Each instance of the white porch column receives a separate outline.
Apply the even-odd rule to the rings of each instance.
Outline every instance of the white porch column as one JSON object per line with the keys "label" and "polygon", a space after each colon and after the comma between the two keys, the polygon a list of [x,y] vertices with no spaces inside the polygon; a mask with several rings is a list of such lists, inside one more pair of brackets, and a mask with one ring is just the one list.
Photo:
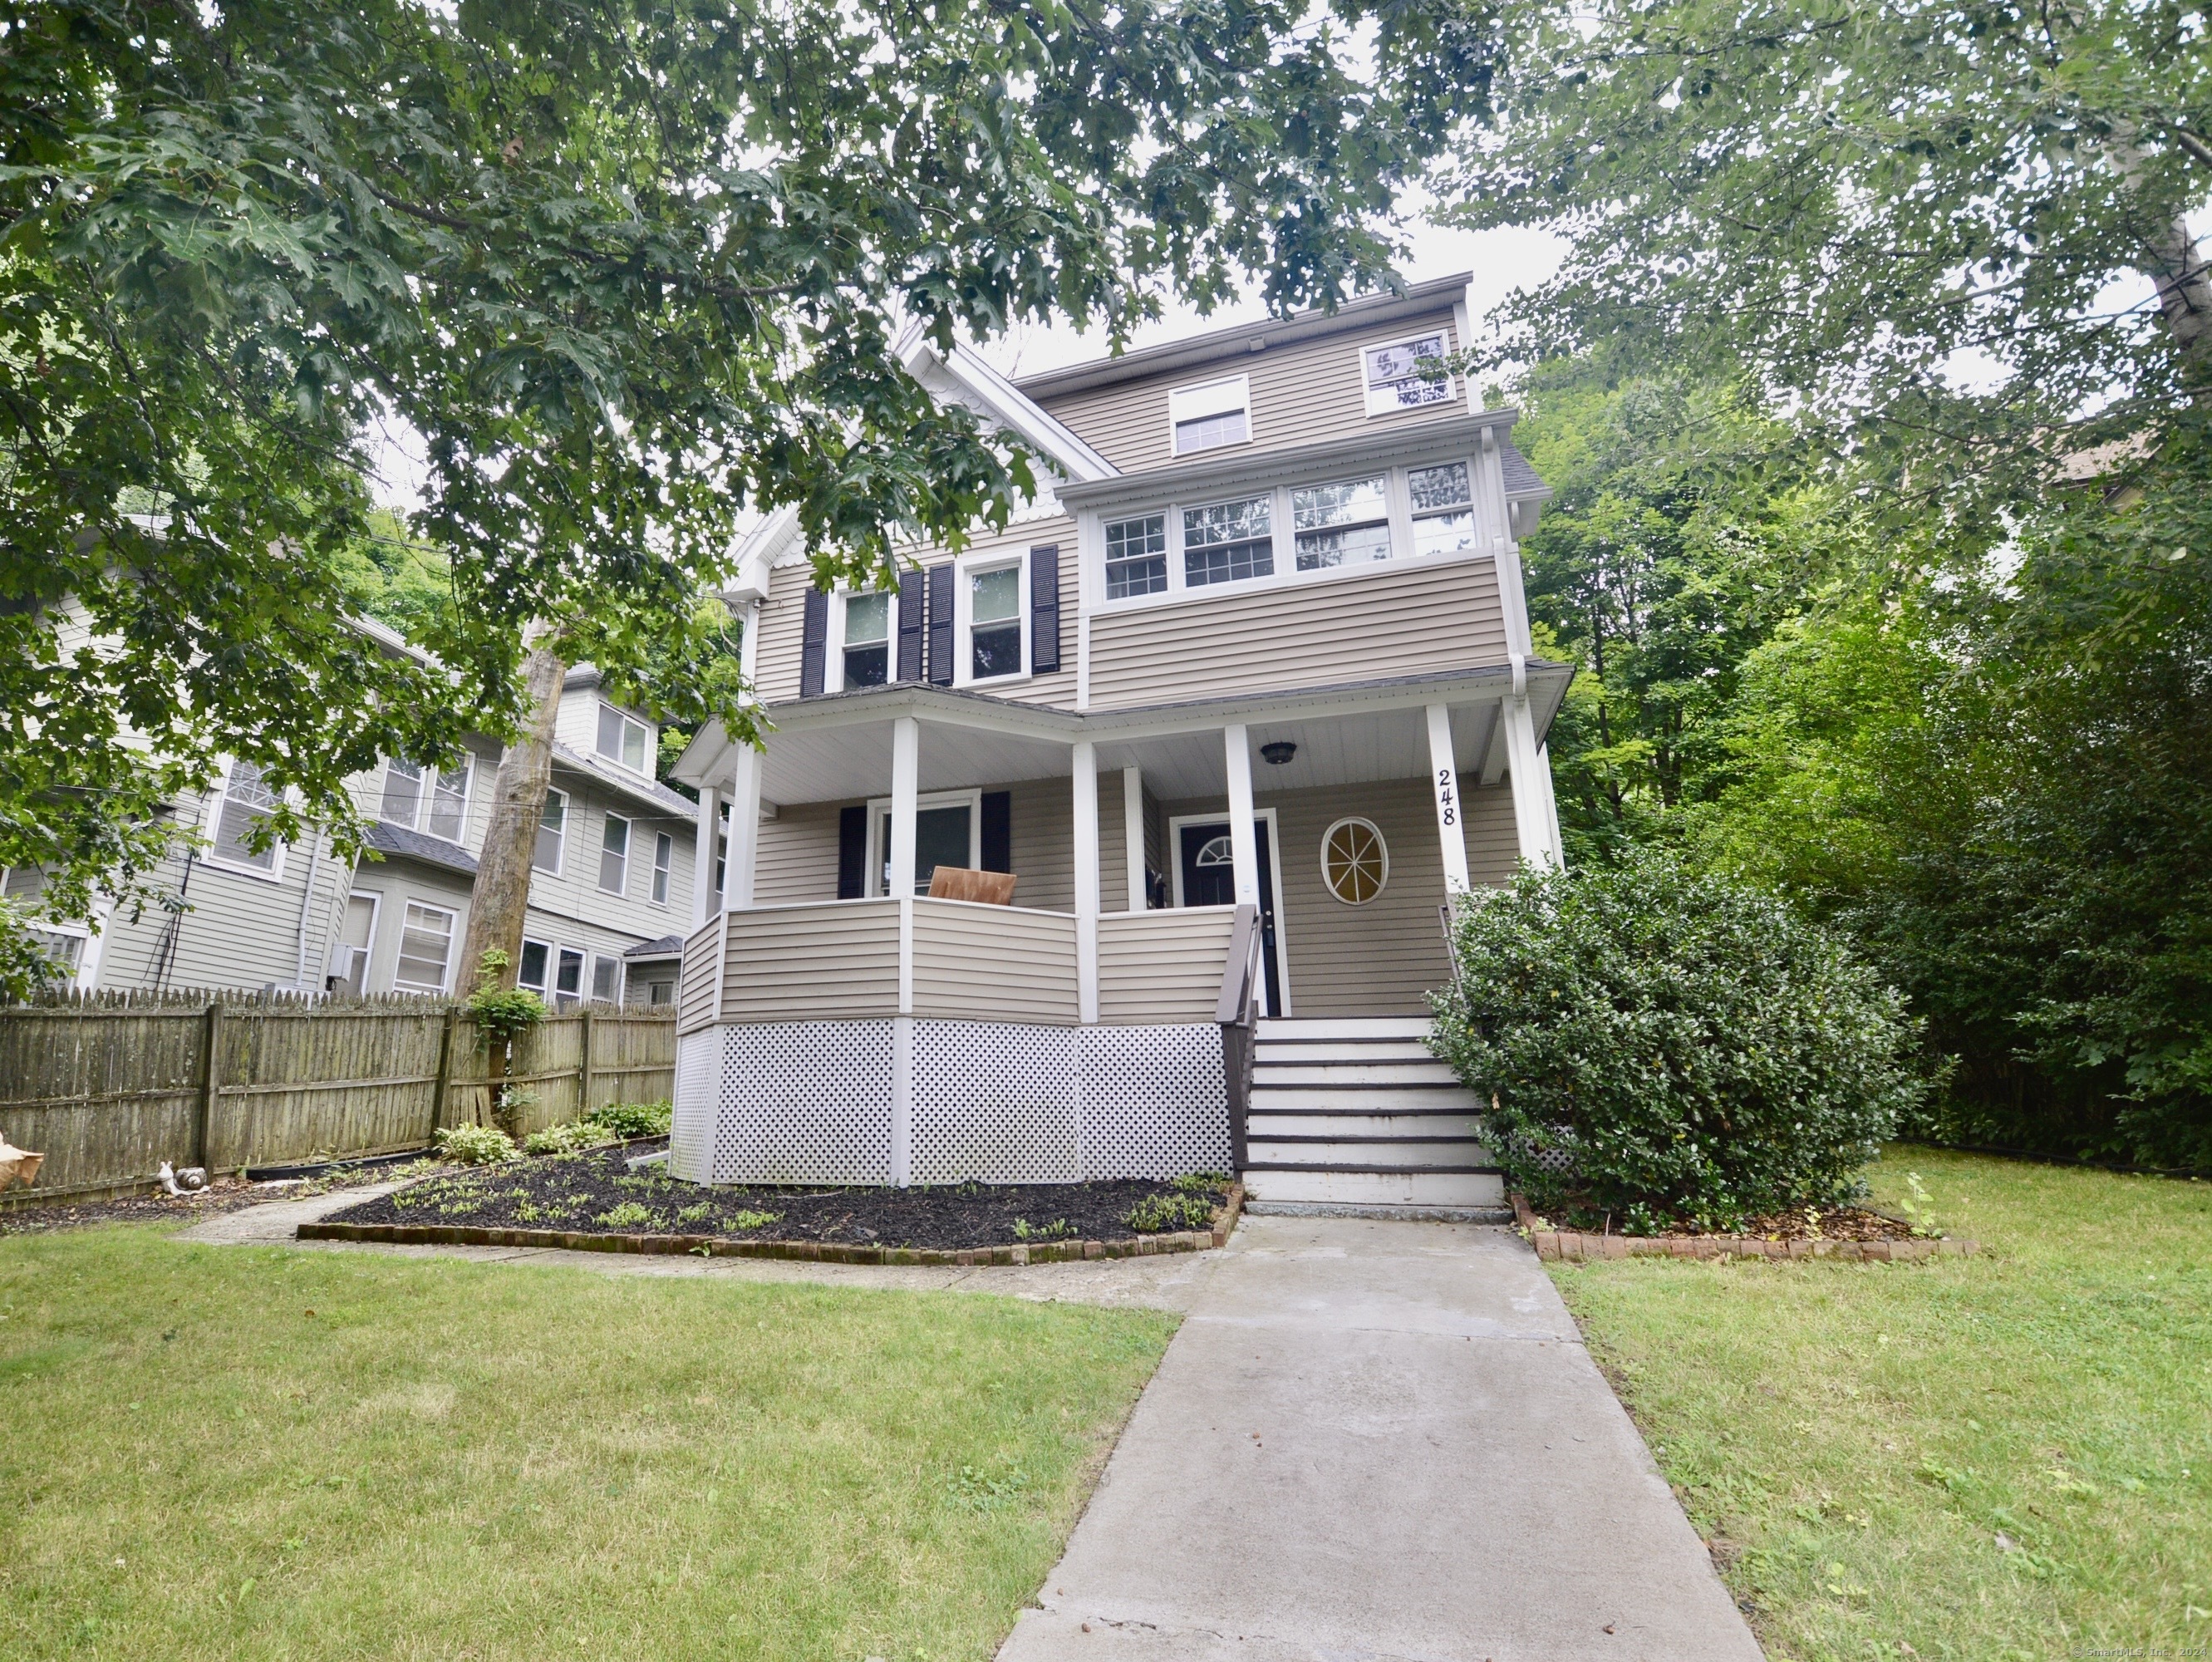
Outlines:
{"label": "white porch column", "polygon": [[1141,768],[1133,765],[1122,769],[1126,882],[1128,911],[1141,912],[1147,909],[1149,897],[1147,892]]}
{"label": "white porch column", "polygon": [[702,786],[696,815],[695,867],[695,930],[720,909],[714,884],[717,845],[720,832],[721,794],[717,787],[710,784]]}
{"label": "white porch column", "polygon": [[1087,1025],[1097,1020],[1097,939],[1100,904],[1100,849],[1096,750],[1091,741],[1077,741],[1073,746],[1073,853],[1074,909],[1076,920],[1079,1020]]}
{"label": "white porch column", "polygon": [[1534,865],[1557,868],[1560,863],[1549,772],[1544,751],[1536,741],[1529,702],[1524,693],[1508,697],[1504,702],[1503,718],[1520,857]]}
{"label": "white porch column", "polygon": [[1233,864],[1235,903],[1257,906],[1260,899],[1258,861],[1248,728],[1238,723],[1224,728],[1224,752]]}
{"label": "white porch column", "polygon": [[1457,778],[1449,712],[1446,706],[1440,703],[1427,705],[1425,713],[1431,770],[1431,782],[1437,813],[1447,895],[1455,896],[1469,892],[1472,887],[1463,831],[1463,807]]}
{"label": "white porch column", "polygon": [[894,721],[891,793],[889,893],[909,898],[915,890],[915,825],[918,785],[918,719],[908,715]]}
{"label": "white porch column", "polygon": [[722,910],[731,912],[751,908],[758,845],[763,754],[750,746],[741,746],[737,752],[729,803],[726,859]]}

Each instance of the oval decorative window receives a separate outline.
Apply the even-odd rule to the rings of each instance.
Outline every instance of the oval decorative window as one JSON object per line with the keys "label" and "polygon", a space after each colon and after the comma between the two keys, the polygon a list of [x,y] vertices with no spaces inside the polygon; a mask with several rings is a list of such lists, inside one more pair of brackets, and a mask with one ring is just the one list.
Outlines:
{"label": "oval decorative window", "polygon": [[1378,828],[1368,819],[1353,817],[1339,819],[1328,829],[1322,839],[1321,857],[1324,880],[1334,897],[1348,904],[1365,904],[1382,892],[1389,876],[1389,857],[1386,842]]}

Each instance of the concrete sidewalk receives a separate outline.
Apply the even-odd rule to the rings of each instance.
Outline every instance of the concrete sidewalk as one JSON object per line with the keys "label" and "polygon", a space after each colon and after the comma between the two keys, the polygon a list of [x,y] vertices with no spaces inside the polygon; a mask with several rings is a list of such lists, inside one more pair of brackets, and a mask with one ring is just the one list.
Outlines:
{"label": "concrete sidewalk", "polygon": [[1759,1649],[1531,1251],[1510,1230],[1468,1225],[1267,1217],[1249,1219],[1192,1294],[1191,1312],[1142,1398],[1062,1559],[1000,1653],[1000,1662],[1203,1662],[1231,1658],[1262,1662],[1758,1662]]}

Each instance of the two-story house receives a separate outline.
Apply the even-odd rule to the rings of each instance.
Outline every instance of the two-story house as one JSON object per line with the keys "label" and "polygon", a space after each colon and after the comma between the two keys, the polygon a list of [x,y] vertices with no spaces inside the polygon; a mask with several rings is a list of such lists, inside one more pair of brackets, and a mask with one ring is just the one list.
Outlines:
{"label": "two-story house", "polygon": [[[684,954],[674,1170],[699,1180],[1045,1181],[1239,1167],[1260,1201],[1486,1206],[1500,1197],[1474,1105],[1420,1047],[1428,992],[1449,976],[1445,902],[1559,853],[1544,736],[1571,673],[1533,656],[1516,550],[1547,493],[1510,441],[1516,411],[1478,409],[1463,380],[1421,369],[1468,339],[1464,278],[1010,382],[974,358],[908,343],[910,372],[1049,459],[1047,493],[956,556],[921,548],[895,591],[821,592],[789,516],[769,522],[749,545],[739,588],[749,671],[774,729],[760,751],[702,730],[676,770],[701,790],[702,825],[732,803],[724,910],[701,916]],[[1010,905],[930,893],[940,869],[1012,874]],[[1230,1027],[1260,1013],[1248,1094]]]}
{"label": "two-story house", "polygon": [[[79,988],[229,987],[358,993],[464,994],[471,986],[459,959],[501,749],[489,738],[473,742],[459,764],[441,770],[391,759],[352,785],[370,827],[367,853],[352,863],[334,859],[327,836],[254,849],[248,833],[275,801],[252,764],[230,762],[216,789],[176,809],[195,825],[201,842],[173,858],[165,886],[173,905],[105,916],[88,928],[56,926],[49,947]],[[552,1002],[672,1003],[681,934],[693,921],[695,806],[653,777],[659,732],[646,715],[603,697],[597,673],[586,666],[567,676],[557,721],[551,785],[538,840],[519,980]],[[39,874],[27,870],[0,876],[13,895],[35,896]]]}

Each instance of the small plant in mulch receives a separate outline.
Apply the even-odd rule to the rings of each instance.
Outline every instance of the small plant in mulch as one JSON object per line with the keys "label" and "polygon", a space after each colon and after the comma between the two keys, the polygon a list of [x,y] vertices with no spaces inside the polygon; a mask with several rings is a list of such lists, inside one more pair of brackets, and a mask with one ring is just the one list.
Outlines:
{"label": "small plant in mulch", "polygon": [[604,1129],[617,1140],[631,1140],[668,1135],[672,1125],[672,1103],[665,1100],[650,1104],[619,1103],[603,1105],[585,1117],[586,1122]]}
{"label": "small plant in mulch", "polygon": [[532,1134],[522,1141],[523,1153],[533,1156],[564,1154],[613,1143],[620,1140],[617,1134],[604,1124],[587,1120],[565,1123]]}
{"label": "small plant in mulch", "polygon": [[495,1127],[466,1123],[441,1129],[436,1138],[440,1158],[454,1165],[474,1166],[511,1162],[522,1157],[512,1137]]}
{"label": "small plant in mulch", "polygon": [[1221,1173],[1197,1173],[1176,1178],[1167,1193],[1145,1196],[1126,1216],[1125,1221],[1139,1234],[1210,1228],[1216,1211],[1225,1198],[1231,1180]]}

